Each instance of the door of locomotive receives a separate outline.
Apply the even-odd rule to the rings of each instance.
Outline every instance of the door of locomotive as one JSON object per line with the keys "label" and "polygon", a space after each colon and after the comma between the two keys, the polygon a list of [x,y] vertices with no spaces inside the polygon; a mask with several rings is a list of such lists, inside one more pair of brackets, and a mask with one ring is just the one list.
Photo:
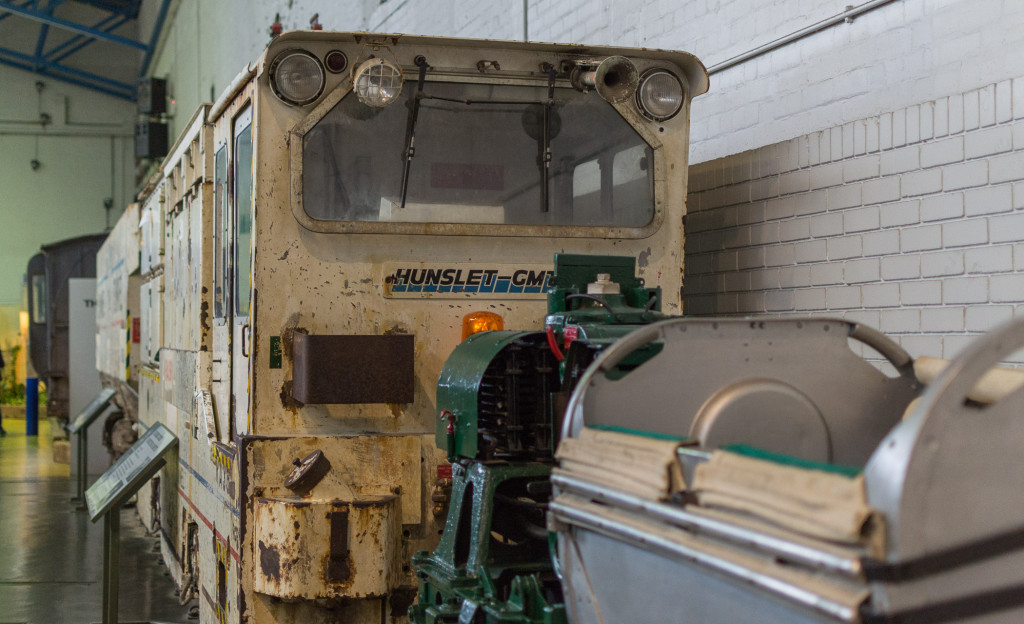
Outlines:
{"label": "door of locomotive", "polygon": [[233,232],[232,284],[231,353],[231,415],[234,433],[247,433],[250,429],[248,409],[249,383],[249,361],[252,334],[250,320],[252,250],[253,183],[254,164],[253,159],[252,121],[253,119],[251,104],[234,119],[232,130],[233,156]]}
{"label": "door of locomotive", "polygon": [[214,261],[213,386],[212,391],[221,439],[227,438],[233,441],[236,435],[248,432],[248,428],[249,279],[252,208],[252,171],[251,106],[231,121],[230,134],[218,142],[215,153]]}

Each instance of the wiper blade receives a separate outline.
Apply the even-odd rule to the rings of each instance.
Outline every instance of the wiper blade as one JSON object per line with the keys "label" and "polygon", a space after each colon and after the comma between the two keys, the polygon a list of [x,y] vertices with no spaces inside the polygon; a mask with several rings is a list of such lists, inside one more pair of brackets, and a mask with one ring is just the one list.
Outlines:
{"label": "wiper blade", "polygon": [[549,64],[544,64],[548,74],[548,96],[544,104],[542,142],[540,149],[539,159],[541,180],[541,210],[544,214],[550,211],[550,190],[549,186],[552,155],[551,150],[551,120],[554,103],[554,93],[556,74],[554,67]]}
{"label": "wiper blade", "polygon": [[401,188],[401,200],[400,207],[405,209],[408,187],[408,183],[412,159],[415,153],[415,132],[421,100],[425,97],[423,91],[428,64],[424,56],[420,55],[413,60],[419,69],[417,92],[415,96],[407,125],[404,159],[403,176]]}

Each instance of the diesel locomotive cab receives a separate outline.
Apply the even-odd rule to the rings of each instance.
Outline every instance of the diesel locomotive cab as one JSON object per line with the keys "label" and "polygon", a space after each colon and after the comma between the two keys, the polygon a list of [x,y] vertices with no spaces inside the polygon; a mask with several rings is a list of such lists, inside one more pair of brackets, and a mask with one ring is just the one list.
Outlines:
{"label": "diesel locomotive cab", "polygon": [[[284,33],[212,104],[200,109],[141,198],[132,227],[142,229],[142,262],[109,263],[109,271],[136,271],[143,283],[138,307],[120,293],[110,319],[140,307],[144,314],[138,375],[140,422],[162,421],[186,441],[152,493],[141,492],[139,507],[165,527],[164,557],[185,594],[199,595],[201,622],[406,622],[419,590],[413,556],[436,549],[445,529],[452,474],[477,457],[468,445],[453,449],[434,431],[444,406],[437,386],[450,356],[475,344],[513,364],[520,350],[532,370],[519,378],[496,364],[484,384],[544,413],[521,414],[529,433],[509,433],[499,406],[481,416],[483,460],[540,462],[540,470],[496,491],[517,498],[528,480],[545,480],[553,441],[549,407],[563,382],[549,340],[566,347],[572,376],[594,351],[583,350],[617,334],[599,326],[680,312],[690,99],[708,89],[706,73],[697,59],[683,52],[316,31]],[[600,295],[619,320],[608,322],[601,304],[583,295],[600,272],[621,284],[622,296]],[[463,343],[463,319],[514,332],[507,344],[479,337]],[[112,375],[125,376],[124,355],[115,350],[105,365]],[[465,572],[480,580],[509,567],[494,566]],[[526,512],[532,534],[542,522],[534,506]],[[519,381],[550,384],[534,395]],[[504,535],[513,540],[523,527],[512,521]],[[571,331],[582,337],[574,350],[566,342]],[[524,552],[542,554],[533,540]],[[507,445],[525,451],[502,456]]]}

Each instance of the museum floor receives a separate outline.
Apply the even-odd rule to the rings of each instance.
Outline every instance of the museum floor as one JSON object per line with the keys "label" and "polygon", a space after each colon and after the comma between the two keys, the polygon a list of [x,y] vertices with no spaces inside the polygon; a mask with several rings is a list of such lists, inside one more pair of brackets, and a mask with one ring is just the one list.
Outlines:
{"label": "museum floor", "polygon": [[[102,621],[103,522],[91,523],[87,512],[69,502],[73,487],[67,465],[54,463],[49,422],[41,422],[38,436],[25,436],[25,420],[7,418],[2,422],[7,435],[0,439],[0,624],[85,624]],[[121,528],[119,622],[188,622],[187,607],[179,606],[171,580],[165,573],[156,548],[158,539],[146,536],[133,507],[122,510]]]}

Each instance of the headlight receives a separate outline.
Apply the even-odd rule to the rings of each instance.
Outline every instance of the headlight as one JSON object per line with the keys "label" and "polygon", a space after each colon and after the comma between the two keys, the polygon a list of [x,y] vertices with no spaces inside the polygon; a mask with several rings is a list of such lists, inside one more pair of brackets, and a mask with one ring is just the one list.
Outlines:
{"label": "headlight", "polygon": [[289,104],[302,105],[308,104],[316,100],[322,92],[325,84],[325,73],[323,67],[315,57],[305,51],[295,50],[290,50],[282,53],[275,58],[270,69],[270,82],[275,94],[282,100]]}
{"label": "headlight", "polygon": [[383,59],[375,58],[366,61],[356,70],[353,83],[353,87],[359,100],[368,106],[377,108],[386,106],[400,95],[404,81],[400,68]]}
{"label": "headlight", "polygon": [[638,103],[642,112],[655,121],[664,121],[676,115],[682,106],[684,95],[684,91],[681,83],[678,78],[668,71],[661,69],[655,69],[644,74],[641,78],[637,94]]}

